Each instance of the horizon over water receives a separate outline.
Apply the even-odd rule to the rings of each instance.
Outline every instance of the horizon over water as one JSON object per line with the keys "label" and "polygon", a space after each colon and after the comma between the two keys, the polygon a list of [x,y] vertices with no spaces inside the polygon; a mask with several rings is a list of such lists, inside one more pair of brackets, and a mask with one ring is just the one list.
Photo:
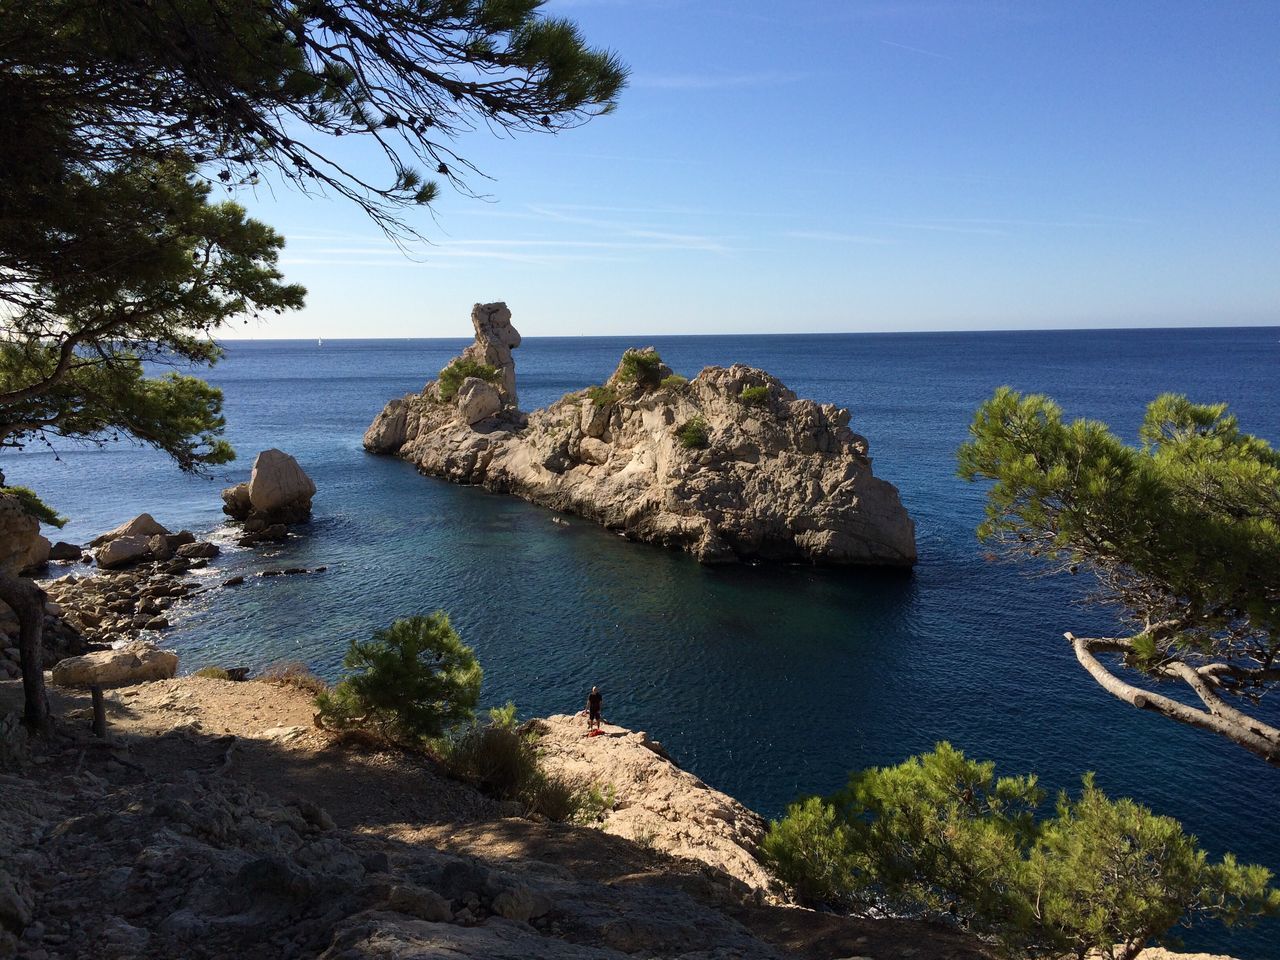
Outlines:
{"label": "horizon over water", "polygon": [[[145,510],[171,529],[215,532],[225,551],[203,575],[212,582],[270,567],[328,565],[326,575],[251,579],[243,587],[213,590],[180,609],[162,642],[180,652],[183,673],[210,664],[257,667],[278,659],[303,659],[326,678],[336,677],[346,644],[401,616],[445,608],[485,668],[484,703],[515,699],[522,716],[577,711],[593,683],[601,685],[607,719],[652,733],[684,767],[770,817],[801,794],[832,792],[858,767],[898,762],[944,739],[1005,773],[1036,772],[1047,789],[1076,788],[1087,769],[1110,796],[1129,796],[1179,820],[1216,856],[1228,850],[1280,873],[1280,837],[1274,829],[1280,771],[1221,739],[1133,709],[1104,693],[1078,665],[1062,633],[1111,630],[1108,613],[1079,604],[1078,583],[990,561],[975,537],[986,489],[955,477],[955,456],[976,406],[1002,384],[1054,397],[1069,417],[1096,416],[1132,443],[1147,403],[1166,390],[1229,404],[1245,430],[1280,444],[1280,327],[898,333],[527,337],[515,354],[520,405],[527,411],[609,376],[625,346],[655,345],[672,369],[691,377],[706,364],[748,363],[776,375],[800,396],[850,407],[852,429],[868,438],[876,475],[895,484],[916,523],[920,563],[911,573],[758,565],[706,569],[682,553],[630,542],[583,519],[553,525],[551,512],[516,499],[422,477],[405,462],[363,453],[361,435],[385,401],[420,388],[471,339],[227,340],[227,358],[206,375],[225,392],[227,435],[242,458],[210,479],[184,477],[162,456],[130,445],[0,454],[8,482],[30,486],[73,521],[54,537],[81,542]],[[247,477],[255,453],[274,446],[294,454],[317,484],[313,522],[286,544],[246,551],[229,542],[218,491]],[[1207,926],[1186,936],[1186,946],[1256,960],[1274,957],[1280,922],[1247,932]]]}

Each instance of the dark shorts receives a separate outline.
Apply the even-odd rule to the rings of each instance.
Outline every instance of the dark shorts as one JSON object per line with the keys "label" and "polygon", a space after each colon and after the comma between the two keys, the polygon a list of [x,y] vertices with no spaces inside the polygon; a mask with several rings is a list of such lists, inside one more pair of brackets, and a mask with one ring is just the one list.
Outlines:
{"label": "dark shorts", "polygon": [[601,713],[599,709],[595,708],[589,708],[589,719],[598,721],[601,717],[600,715]]}

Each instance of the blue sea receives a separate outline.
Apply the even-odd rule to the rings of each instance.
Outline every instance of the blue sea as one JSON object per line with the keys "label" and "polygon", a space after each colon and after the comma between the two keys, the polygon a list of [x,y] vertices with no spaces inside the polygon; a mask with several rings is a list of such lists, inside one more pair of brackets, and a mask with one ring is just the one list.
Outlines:
{"label": "blue sea", "polygon": [[[208,379],[225,390],[228,435],[242,458],[210,480],[185,477],[153,452],[118,442],[102,450],[62,448],[0,455],[9,482],[30,485],[72,519],[60,536],[80,542],[145,510],[170,527],[226,537],[218,489],[247,478],[255,452],[275,445],[295,455],[318,485],[314,521],[297,540],[260,552],[228,547],[207,576],[213,581],[267,567],[328,565],[327,574],[249,580],[244,587],[213,591],[186,608],[168,637],[188,671],[210,664],[257,667],[282,658],[306,660],[321,676],[336,677],[345,645],[402,615],[445,609],[484,663],[486,702],[516,701],[523,715],[576,711],[593,683],[603,688],[607,719],[652,733],[690,770],[768,815],[799,795],[838,789],[851,769],[899,761],[944,739],[1008,773],[1036,771],[1049,789],[1072,788],[1089,769],[1111,795],[1128,795],[1183,822],[1215,855],[1229,849],[1280,874],[1280,771],[1225,742],[1133,709],[1106,695],[1078,666],[1061,634],[1111,630],[1105,615],[1078,603],[1079,582],[1036,576],[989,558],[975,537],[985,491],[955,477],[955,456],[975,407],[1001,383],[1054,396],[1070,415],[1101,418],[1132,439],[1146,403],[1165,390],[1230,404],[1246,430],[1280,442],[1280,329],[1251,329],[526,339],[516,356],[521,405],[528,410],[608,376],[625,347],[653,344],[676,371],[691,376],[705,365],[741,362],[767,369],[803,396],[850,407],[853,428],[868,437],[876,474],[896,484],[917,525],[920,563],[911,574],[761,566],[705,569],[684,555],[628,541],[582,520],[558,526],[546,510],[512,499],[421,477],[406,463],[363,453],[361,434],[387,400],[423,386],[468,340],[234,341]],[[1247,931],[1193,930],[1186,945],[1253,959],[1280,956],[1280,922]]]}

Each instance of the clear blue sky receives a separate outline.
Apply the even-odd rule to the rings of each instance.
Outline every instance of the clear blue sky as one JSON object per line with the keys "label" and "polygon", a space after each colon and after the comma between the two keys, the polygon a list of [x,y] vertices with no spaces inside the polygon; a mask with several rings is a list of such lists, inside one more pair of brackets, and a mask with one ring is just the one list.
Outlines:
{"label": "clear blue sky", "polygon": [[[1280,323],[1280,0],[1133,2],[739,0],[551,0],[547,10],[576,18],[592,43],[617,50],[634,71],[617,113],[561,135],[499,139],[483,130],[463,139],[459,150],[494,179],[473,182],[493,203],[444,192],[435,217],[418,221],[437,244],[408,261],[350,204],[277,192],[239,198],[289,237],[284,269],[311,292],[305,311],[240,330],[256,337],[465,336],[472,302],[505,299],[525,335],[907,330]],[[333,143],[360,166],[350,138]]]}

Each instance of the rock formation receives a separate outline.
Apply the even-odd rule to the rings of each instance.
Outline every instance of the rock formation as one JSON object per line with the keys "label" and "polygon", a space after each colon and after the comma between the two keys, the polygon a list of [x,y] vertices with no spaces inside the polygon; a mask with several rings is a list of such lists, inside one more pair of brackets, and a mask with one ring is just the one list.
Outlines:
{"label": "rock formation", "polygon": [[41,567],[48,561],[51,547],[49,540],[41,535],[39,521],[26,512],[18,497],[0,491],[0,572],[14,575]]}
{"label": "rock formation", "polygon": [[390,401],[365,433],[364,446],[373,453],[398,454],[429,475],[517,495],[544,506],[593,519],[632,538],[687,550],[704,563],[756,558],[830,564],[913,565],[916,559],[914,527],[893,485],[873,476],[866,439],[852,432],[847,409],[802,399],[764,371],[741,365],[706,368],[691,381],[673,376],[652,349],[629,351],[607,384],[574,393],[527,416],[515,409],[514,367],[509,350],[520,342],[505,304],[489,304],[472,310],[478,339],[463,355],[502,369],[501,408],[473,401],[480,387],[460,388],[452,398],[434,380],[421,392]]}
{"label": "rock formation", "polygon": [[476,341],[464,350],[461,358],[497,368],[500,374],[497,390],[500,396],[502,406],[518,407],[515,377],[515,366],[511,351],[520,345],[521,337],[511,323],[512,313],[504,302],[486,304],[474,304],[471,316]]}
{"label": "rock formation", "polygon": [[172,678],[176,672],[179,657],[175,653],[158,649],[154,644],[136,641],[119,648],[93,652],[61,660],[52,669],[52,681],[55,685],[69,687],[111,687]]}
{"label": "rock formation", "polygon": [[757,848],[766,833],[766,821],[756,813],[673,763],[661,746],[645,734],[609,724],[602,725],[602,735],[587,738],[582,717],[558,715],[530,722],[538,737],[539,757],[544,769],[584,790],[593,787],[610,791],[614,807],[606,813],[599,828],[672,855],[701,862],[763,894],[776,884],[757,860]]}
{"label": "rock formation", "polygon": [[250,481],[222,490],[223,512],[244,523],[244,534],[239,542],[244,545],[265,541],[284,540],[288,525],[308,522],[311,515],[312,498],[316,492],[315,484],[291,455],[274,448],[260,452],[254,461]]}
{"label": "rock formation", "polygon": [[189,530],[171,533],[147,512],[90,541],[95,550],[94,559],[103,570],[116,569],[148,561],[168,561],[177,556],[190,560],[216,556],[219,550],[216,544],[197,540]]}

